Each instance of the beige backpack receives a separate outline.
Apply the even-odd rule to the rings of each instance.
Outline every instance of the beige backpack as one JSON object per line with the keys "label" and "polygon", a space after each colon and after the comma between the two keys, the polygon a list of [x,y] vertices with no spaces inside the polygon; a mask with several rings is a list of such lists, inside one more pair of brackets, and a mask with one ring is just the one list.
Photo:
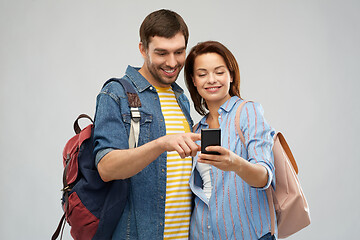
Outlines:
{"label": "beige backpack", "polygon": [[[297,176],[298,172],[298,167],[291,151],[283,135],[278,131],[274,137],[274,143],[273,148],[275,171],[275,181],[276,179],[275,190],[273,187],[269,187],[266,191],[270,209],[271,219],[271,231],[273,236],[275,229],[275,225],[274,206],[275,208],[278,230],[278,238],[285,238],[301,230],[310,224],[310,214],[308,205]],[[245,139],[240,128],[240,114],[244,104],[249,101],[243,101],[238,107],[235,119],[236,129],[243,144],[245,145]]]}

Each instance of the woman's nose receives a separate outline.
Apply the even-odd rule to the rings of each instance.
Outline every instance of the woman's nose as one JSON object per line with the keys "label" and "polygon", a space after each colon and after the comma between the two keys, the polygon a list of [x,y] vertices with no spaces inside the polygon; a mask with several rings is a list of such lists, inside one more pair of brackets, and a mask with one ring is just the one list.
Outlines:
{"label": "woman's nose", "polygon": [[208,82],[211,84],[213,84],[217,81],[215,75],[213,74],[209,74]]}

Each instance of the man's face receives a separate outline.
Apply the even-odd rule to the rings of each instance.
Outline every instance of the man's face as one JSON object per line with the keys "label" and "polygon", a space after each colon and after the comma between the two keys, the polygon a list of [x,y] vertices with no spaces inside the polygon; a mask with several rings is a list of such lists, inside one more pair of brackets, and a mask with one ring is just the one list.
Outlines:
{"label": "man's face", "polygon": [[140,72],[152,85],[162,87],[166,87],[175,82],[180,72],[184,65],[186,54],[185,38],[181,32],[178,32],[174,37],[170,38],[161,37],[157,36],[151,38],[148,47],[148,49],[144,49],[143,45],[140,42],[140,50],[144,59],[144,65],[140,71]]}

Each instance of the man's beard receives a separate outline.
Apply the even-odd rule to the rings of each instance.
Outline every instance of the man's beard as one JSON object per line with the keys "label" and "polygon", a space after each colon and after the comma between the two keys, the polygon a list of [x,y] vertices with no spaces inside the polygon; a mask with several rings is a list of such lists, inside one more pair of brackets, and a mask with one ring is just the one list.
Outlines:
{"label": "man's beard", "polygon": [[154,79],[158,82],[165,85],[170,85],[176,81],[182,67],[181,65],[176,65],[176,67],[170,69],[177,69],[174,71],[178,71],[178,72],[175,76],[169,77],[163,75],[162,72],[163,70],[161,69],[166,69],[166,67],[162,67],[157,65],[152,64],[148,59],[147,61],[147,69]]}

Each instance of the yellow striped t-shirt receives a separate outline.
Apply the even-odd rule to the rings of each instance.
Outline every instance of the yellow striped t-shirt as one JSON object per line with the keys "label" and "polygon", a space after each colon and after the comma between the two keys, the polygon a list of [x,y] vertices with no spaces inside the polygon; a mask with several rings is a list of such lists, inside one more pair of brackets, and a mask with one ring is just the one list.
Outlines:
{"label": "yellow striped t-shirt", "polygon": [[[166,190],[165,213],[164,235],[164,239],[188,239],[191,210],[191,191],[189,185],[189,178],[191,173],[192,161],[191,157],[181,159],[179,155],[176,151],[167,152],[167,181]],[[176,100],[174,92],[171,88],[162,88],[156,87],[160,100],[162,111],[165,121],[167,135],[190,132],[189,124],[188,123]]]}

